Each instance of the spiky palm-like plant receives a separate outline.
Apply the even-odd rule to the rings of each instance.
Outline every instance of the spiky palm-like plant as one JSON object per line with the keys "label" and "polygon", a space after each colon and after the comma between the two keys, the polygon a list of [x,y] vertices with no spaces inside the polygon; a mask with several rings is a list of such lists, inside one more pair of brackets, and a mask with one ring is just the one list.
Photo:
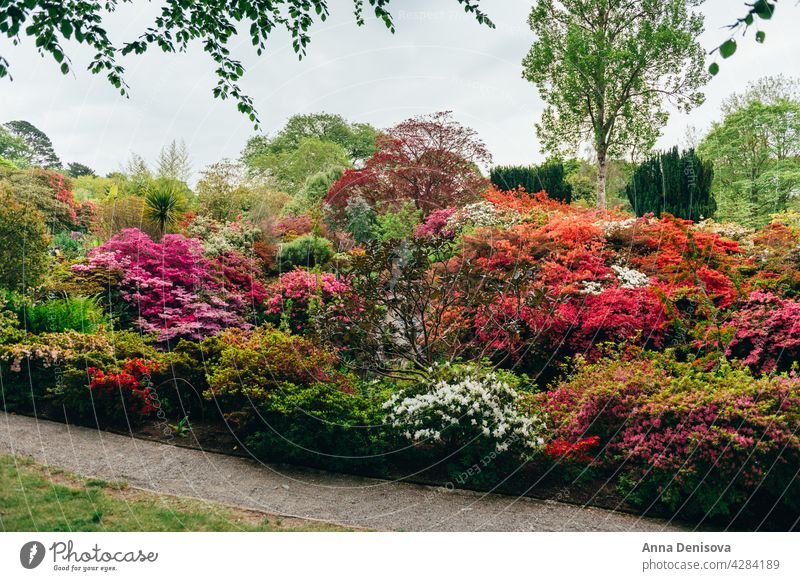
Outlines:
{"label": "spiky palm-like plant", "polygon": [[165,235],[167,228],[176,224],[184,208],[184,194],[185,186],[181,183],[174,180],[157,180],[149,189],[144,197],[145,207],[145,216],[157,225],[161,236]]}

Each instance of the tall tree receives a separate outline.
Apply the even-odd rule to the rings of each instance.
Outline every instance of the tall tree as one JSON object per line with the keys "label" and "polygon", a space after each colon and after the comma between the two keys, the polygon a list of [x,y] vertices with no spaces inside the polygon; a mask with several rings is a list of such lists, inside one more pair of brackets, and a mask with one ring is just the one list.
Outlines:
{"label": "tall tree", "polygon": [[162,148],[156,162],[156,177],[168,180],[175,180],[187,183],[191,177],[192,171],[192,165],[189,153],[185,143],[183,140],[178,141],[174,140],[166,146]]}
{"label": "tall tree", "polygon": [[[291,35],[293,50],[302,57],[310,40],[309,31],[316,18],[325,21],[329,15],[329,0],[162,0],[160,14],[137,39],[118,46],[112,42],[105,27],[105,21],[121,5],[128,4],[131,0],[85,0],[78,2],[59,0],[3,0],[0,4],[0,32],[17,44],[27,40],[32,41],[40,54],[51,56],[66,76],[73,68],[64,45],[71,40],[88,46],[94,56],[88,67],[93,74],[101,73],[125,96],[129,91],[124,79],[125,70],[117,60],[119,56],[143,54],[153,45],[166,53],[183,52],[196,41],[213,60],[218,81],[213,91],[214,96],[221,99],[234,98],[239,110],[257,124],[258,120],[251,98],[244,93],[237,83],[245,73],[243,64],[232,57],[229,44],[241,30],[247,30],[250,42],[261,56],[270,36],[278,29],[284,29]],[[353,0],[356,23],[360,26],[365,22],[364,13],[365,5],[371,7],[375,14],[393,33],[394,25],[389,9],[390,0]],[[493,24],[479,8],[480,0],[457,0],[467,13],[472,13],[479,22],[494,28]],[[9,61],[0,55],[0,78],[9,75]]]}
{"label": "tall tree", "polygon": [[70,162],[67,168],[67,173],[70,177],[77,178],[83,176],[92,176],[96,175],[94,170],[88,166],[84,164],[77,162]]}
{"label": "tall tree", "polygon": [[48,136],[28,121],[22,120],[16,120],[5,123],[5,128],[14,136],[18,138],[24,143],[29,155],[27,161],[33,165],[50,169],[56,169],[61,167],[61,162],[54,149],[52,142]]}
{"label": "tall tree", "polygon": [[478,167],[491,164],[491,154],[473,129],[464,126],[453,119],[450,112],[440,112],[405,120],[386,131],[377,141],[378,151],[368,159],[363,169],[345,171],[343,176],[331,187],[325,201],[341,216],[352,197],[360,196],[374,208],[380,205],[391,205],[398,209],[408,200],[425,216],[435,210],[454,206],[478,199],[489,183]]}
{"label": "tall tree", "polygon": [[303,139],[313,138],[337,144],[344,149],[353,164],[361,163],[375,152],[375,141],[378,131],[367,123],[350,123],[339,114],[319,113],[295,115],[289,118],[285,126],[273,138],[258,136],[249,139],[241,158],[246,163],[268,153],[280,153],[298,148]]}
{"label": "tall tree", "polygon": [[692,10],[701,0],[561,0],[539,0],[530,12],[529,25],[538,37],[524,61],[524,77],[535,84],[547,105],[537,129],[545,149],[553,154],[574,153],[581,142],[589,141],[593,144],[597,160],[597,206],[605,209],[607,164],[609,157],[650,150],[668,117],[665,105],[666,100],[684,112],[701,103],[705,97],[698,91],[708,76],[704,74],[704,51],[696,40],[703,30],[703,17]]}
{"label": "tall tree", "polygon": [[769,222],[769,215],[786,209],[789,201],[800,194],[800,102],[778,98],[772,105],[761,102],[754,93],[749,99],[739,96],[730,102],[732,107],[721,122],[715,123],[699,148],[700,155],[714,162],[715,170],[714,192],[718,202],[718,219],[735,221],[750,226],[759,226]]}

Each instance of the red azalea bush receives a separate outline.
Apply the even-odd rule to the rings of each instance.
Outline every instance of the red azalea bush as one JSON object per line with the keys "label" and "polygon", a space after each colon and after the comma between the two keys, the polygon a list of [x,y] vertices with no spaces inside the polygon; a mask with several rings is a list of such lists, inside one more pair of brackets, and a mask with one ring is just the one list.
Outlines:
{"label": "red azalea bush", "polygon": [[165,235],[159,244],[138,229],[126,229],[89,253],[87,264],[79,264],[72,267],[77,272],[106,273],[116,286],[120,297],[135,314],[134,324],[145,332],[157,334],[161,341],[182,337],[196,339],[215,334],[227,327],[249,328],[251,324],[245,319],[249,311],[264,299],[265,290],[254,276],[255,268],[251,262],[233,253],[215,260],[204,257],[202,244],[197,240],[174,234]]}
{"label": "red azalea bush", "polygon": [[310,318],[316,316],[341,320],[347,320],[346,304],[353,304],[348,299],[352,289],[348,282],[331,273],[316,273],[298,268],[289,272],[282,274],[278,280],[270,285],[268,289],[269,296],[265,304],[267,314],[280,317],[294,332],[300,332],[306,327]]}
{"label": "red azalea bush", "polygon": [[748,371],[725,366],[714,372],[702,371],[690,363],[678,363],[669,356],[653,356],[625,359],[616,358],[580,365],[575,375],[549,392],[539,395],[539,401],[549,415],[557,437],[575,443],[595,435],[602,446],[601,464],[623,473],[622,484],[630,499],[642,505],[661,504],[674,513],[680,510],[693,517],[729,514],[736,509],[757,511],[762,503],[782,505],[796,512],[800,506],[800,484],[792,477],[800,458],[800,378],[794,375],[756,379]]}
{"label": "red azalea bush", "polygon": [[89,387],[92,393],[96,410],[100,415],[120,421],[133,416],[136,420],[151,415],[157,411],[158,401],[151,378],[152,374],[160,369],[157,362],[143,360],[136,357],[125,361],[120,367],[104,371],[95,367],[88,367]]}

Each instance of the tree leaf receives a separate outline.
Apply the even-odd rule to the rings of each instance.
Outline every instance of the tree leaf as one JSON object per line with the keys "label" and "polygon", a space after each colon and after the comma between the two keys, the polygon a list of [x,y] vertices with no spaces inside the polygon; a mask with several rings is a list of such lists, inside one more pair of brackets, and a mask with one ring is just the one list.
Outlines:
{"label": "tree leaf", "polygon": [[713,76],[717,75],[718,74],[720,69],[719,65],[715,62],[710,65],[709,69],[709,73]]}
{"label": "tree leaf", "polygon": [[755,38],[758,43],[762,43],[763,44],[765,40],[765,36],[766,36],[764,31],[758,31],[756,34]]}
{"label": "tree leaf", "polygon": [[730,39],[723,43],[720,47],[720,53],[722,57],[727,59],[735,53],[737,49],[737,44],[734,39]]}

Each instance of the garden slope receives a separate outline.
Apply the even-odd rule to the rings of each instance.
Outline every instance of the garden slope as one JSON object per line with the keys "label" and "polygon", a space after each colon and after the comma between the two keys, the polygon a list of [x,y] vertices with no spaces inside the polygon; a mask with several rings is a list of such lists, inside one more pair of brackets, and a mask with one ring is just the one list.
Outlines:
{"label": "garden slope", "polygon": [[139,440],[120,435],[29,418],[0,412],[0,451],[32,456],[40,463],[62,467],[80,474],[111,480],[125,480],[135,487],[182,496],[189,496],[278,514],[333,522],[351,526],[385,530],[438,531],[642,531],[681,530],[677,525],[594,508],[583,508],[567,504],[459,491],[446,492],[422,486],[279,466],[265,465],[243,459]]}

